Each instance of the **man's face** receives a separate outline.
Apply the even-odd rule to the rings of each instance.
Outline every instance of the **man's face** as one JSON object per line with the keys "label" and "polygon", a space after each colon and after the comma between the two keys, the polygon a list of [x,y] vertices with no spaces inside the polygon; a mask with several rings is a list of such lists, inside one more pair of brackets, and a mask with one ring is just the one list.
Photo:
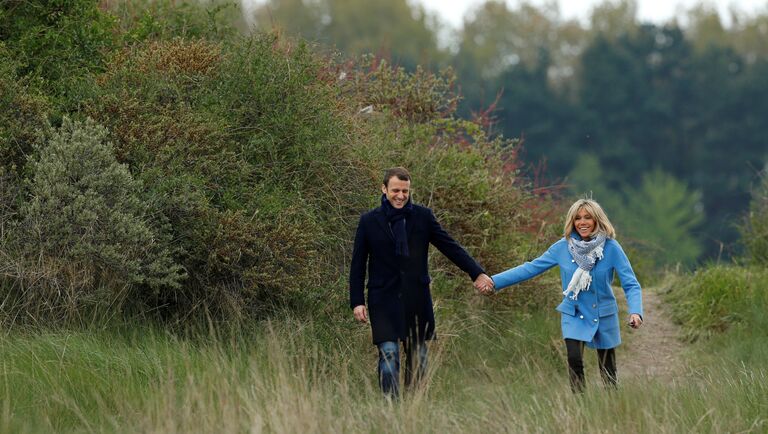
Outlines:
{"label": "man's face", "polygon": [[404,181],[393,175],[388,181],[388,185],[382,185],[382,191],[386,196],[390,204],[397,209],[403,208],[408,201],[410,192],[410,181]]}

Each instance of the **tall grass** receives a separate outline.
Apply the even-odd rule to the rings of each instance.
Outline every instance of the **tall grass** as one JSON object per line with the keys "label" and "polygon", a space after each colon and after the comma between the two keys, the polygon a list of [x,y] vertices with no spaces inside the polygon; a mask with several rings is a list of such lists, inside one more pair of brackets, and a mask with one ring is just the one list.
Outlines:
{"label": "tall grass", "polygon": [[692,363],[690,371],[670,383],[650,378],[622,378],[619,390],[608,392],[598,383],[597,369],[591,357],[587,357],[588,390],[583,396],[574,396],[568,388],[556,314],[529,314],[509,312],[487,301],[470,301],[450,308],[463,313],[440,319],[440,339],[430,346],[430,368],[424,385],[404,393],[402,400],[393,403],[380,396],[375,379],[375,352],[366,327],[289,317],[260,324],[253,331],[223,335],[212,332],[182,337],[142,326],[124,330],[34,332],[9,334],[0,338],[0,432],[392,432],[396,433],[451,432],[764,432],[768,425],[768,372],[758,364],[745,365],[726,359]]}

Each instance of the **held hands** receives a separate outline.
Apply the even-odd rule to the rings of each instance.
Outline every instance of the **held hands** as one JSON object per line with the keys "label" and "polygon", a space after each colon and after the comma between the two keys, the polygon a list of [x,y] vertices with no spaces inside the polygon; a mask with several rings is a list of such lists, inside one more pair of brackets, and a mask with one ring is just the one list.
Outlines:
{"label": "held hands", "polygon": [[362,323],[367,323],[368,321],[367,309],[366,309],[365,305],[359,305],[355,307],[354,306],[353,313],[356,320]]}
{"label": "held hands", "polygon": [[635,329],[639,329],[643,322],[643,321],[639,314],[631,314],[630,317],[629,322],[629,326]]}
{"label": "held hands", "polygon": [[475,280],[473,284],[476,289],[482,294],[489,295],[494,293],[494,283],[492,279],[487,275],[483,273],[478,276]]}

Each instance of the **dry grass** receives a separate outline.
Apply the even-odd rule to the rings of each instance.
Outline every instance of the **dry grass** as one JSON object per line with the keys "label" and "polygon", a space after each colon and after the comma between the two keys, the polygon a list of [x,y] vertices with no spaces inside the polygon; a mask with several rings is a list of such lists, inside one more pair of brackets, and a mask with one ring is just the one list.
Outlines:
{"label": "dry grass", "polygon": [[442,338],[431,346],[430,370],[422,387],[406,392],[400,402],[390,402],[378,394],[375,377],[375,353],[368,341],[367,330],[324,325],[290,318],[267,324],[248,336],[182,338],[138,328],[128,333],[98,331],[94,332],[14,333],[1,338],[0,432],[135,432],[164,433],[229,432],[271,433],[386,432],[398,433],[491,432],[764,432],[768,425],[768,380],[766,370],[723,359],[693,366],[684,375],[669,381],[640,378],[625,379],[618,390],[609,393],[598,384],[596,367],[588,365],[589,388],[584,396],[573,396],[568,389],[558,340],[548,337],[551,318],[472,311],[460,319],[445,319],[441,324]]}

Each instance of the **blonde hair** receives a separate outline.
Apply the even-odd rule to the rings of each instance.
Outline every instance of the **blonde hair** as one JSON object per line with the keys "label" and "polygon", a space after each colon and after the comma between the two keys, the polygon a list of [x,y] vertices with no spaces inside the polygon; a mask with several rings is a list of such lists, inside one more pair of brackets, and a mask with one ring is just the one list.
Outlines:
{"label": "blonde hair", "polygon": [[578,213],[582,209],[586,210],[591,215],[595,222],[595,228],[593,232],[590,236],[594,236],[597,232],[602,232],[609,238],[615,238],[616,232],[613,226],[601,206],[594,200],[585,198],[578,200],[572,204],[566,215],[564,229],[564,237],[567,239],[573,231],[575,219]]}

